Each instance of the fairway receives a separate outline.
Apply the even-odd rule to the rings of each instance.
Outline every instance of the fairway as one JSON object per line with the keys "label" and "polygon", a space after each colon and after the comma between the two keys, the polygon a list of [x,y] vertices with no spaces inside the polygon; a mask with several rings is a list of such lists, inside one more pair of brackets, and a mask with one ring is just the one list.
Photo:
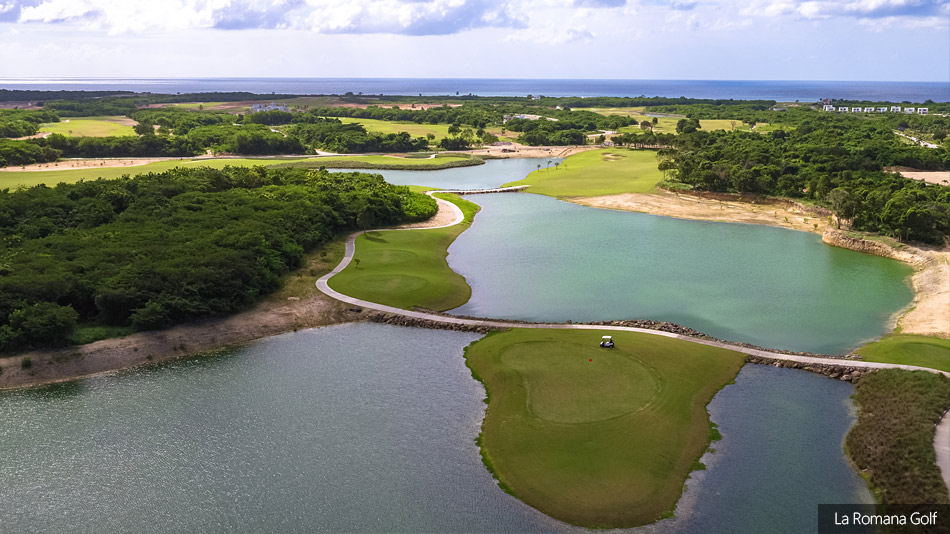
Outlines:
{"label": "fairway", "polygon": [[204,166],[214,168],[222,168],[226,166],[249,166],[262,165],[266,166],[290,163],[315,163],[330,168],[345,168],[350,166],[367,169],[411,166],[418,169],[471,159],[466,157],[443,157],[432,159],[404,158],[389,156],[341,156],[337,157],[259,158],[224,158],[178,159],[154,162],[143,165],[119,167],[89,167],[69,170],[70,161],[66,160],[44,165],[51,170],[32,171],[0,170],[0,189],[7,188],[28,187],[40,184],[53,185],[61,182],[72,183],[82,180],[107,179],[118,178],[124,175],[135,175],[153,172],[163,172],[176,167]]}
{"label": "fairway", "polygon": [[525,179],[504,184],[505,187],[511,186],[530,185],[528,192],[557,197],[597,196],[633,192],[651,192],[662,178],[662,174],[657,168],[656,155],[655,151],[614,148],[579,153],[566,158],[558,168],[553,166],[532,172]]}
{"label": "fairway", "polygon": [[[425,137],[431,132],[436,138],[429,143],[434,145],[446,137],[451,137],[448,132],[449,124],[422,124],[406,121],[392,121],[347,117],[336,117],[344,123],[361,123],[367,131],[384,134],[395,134],[406,131],[412,137]],[[517,136],[517,132],[503,136],[500,127],[486,127],[486,130],[505,140],[514,140]]]}
{"label": "fairway", "polygon": [[54,123],[45,123],[40,126],[39,131],[44,132],[60,134],[67,136],[84,136],[97,137],[120,136],[137,136],[132,127],[137,123],[128,117],[120,116],[100,116],[98,117],[86,117],[78,118],[74,117],[62,118],[60,122]]}
{"label": "fairway", "polygon": [[710,442],[710,422],[705,407],[718,390],[735,378],[744,361],[744,354],[669,338],[629,332],[612,332],[617,348],[600,349],[600,331],[572,331],[533,329],[518,329],[490,335],[466,348],[466,362],[488,391],[489,403],[480,438],[483,458],[503,487],[528,504],[549,515],[572,524],[595,528],[629,527],[654,522],[673,509],[689,473]]}
{"label": "fairway", "polygon": [[950,340],[932,336],[901,334],[893,334],[873,343],[863,346],[855,352],[864,360],[869,361],[921,366],[950,372]]}
{"label": "fairway", "polygon": [[357,237],[354,260],[340,273],[329,280],[329,285],[332,289],[356,298],[406,309],[417,308],[436,311],[443,311],[457,307],[467,302],[471,295],[471,289],[462,276],[451,270],[446,260],[448,247],[471,223],[478,209],[476,205],[457,196],[448,194],[435,196],[455,203],[463,210],[464,218],[462,223],[446,228],[405,230],[371,231]]}

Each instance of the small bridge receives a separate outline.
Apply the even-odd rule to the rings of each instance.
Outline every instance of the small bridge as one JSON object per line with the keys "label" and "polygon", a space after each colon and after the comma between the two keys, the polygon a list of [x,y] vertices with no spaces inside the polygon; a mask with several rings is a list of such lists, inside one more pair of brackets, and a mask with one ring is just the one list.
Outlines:
{"label": "small bridge", "polygon": [[431,193],[450,193],[459,195],[480,194],[515,192],[523,191],[529,187],[529,185],[518,186],[484,189],[466,189],[444,190],[431,191]]}

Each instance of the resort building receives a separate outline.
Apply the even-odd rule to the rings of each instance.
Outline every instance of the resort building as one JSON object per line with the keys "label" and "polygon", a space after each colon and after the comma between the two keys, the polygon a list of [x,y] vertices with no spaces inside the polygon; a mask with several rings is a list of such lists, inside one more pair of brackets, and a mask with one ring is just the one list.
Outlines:
{"label": "resort building", "polygon": [[875,108],[873,107],[865,107],[864,110],[865,113],[873,113],[875,110]]}
{"label": "resort building", "polygon": [[891,106],[890,109],[891,113],[892,112],[900,113],[902,109],[900,106]]}
{"label": "resort building", "polygon": [[904,111],[905,114],[914,114],[916,110],[912,107],[905,107],[903,111]]}
{"label": "resort building", "polygon": [[927,115],[929,110],[929,108],[917,108],[917,114],[923,115]]}
{"label": "resort building", "polygon": [[888,109],[885,105],[884,107],[878,107],[877,110],[878,113],[885,113],[889,110]]}
{"label": "resort building", "polygon": [[834,105],[824,105],[823,108],[824,111],[828,112],[832,112],[836,109]]}
{"label": "resort building", "polygon": [[854,113],[858,113],[862,112],[862,108],[860,107],[852,107],[850,111]]}
{"label": "resort building", "polygon": [[841,106],[843,107],[839,107],[838,110],[840,112],[848,112],[849,110],[850,109],[846,106]]}

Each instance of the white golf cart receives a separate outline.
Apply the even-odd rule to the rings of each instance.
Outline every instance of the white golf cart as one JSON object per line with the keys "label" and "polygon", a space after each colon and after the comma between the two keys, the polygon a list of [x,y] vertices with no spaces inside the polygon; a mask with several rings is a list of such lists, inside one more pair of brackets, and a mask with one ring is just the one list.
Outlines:
{"label": "white golf cart", "polygon": [[614,348],[614,341],[612,340],[612,336],[606,335],[602,336],[602,340],[600,343],[600,347],[603,348]]}

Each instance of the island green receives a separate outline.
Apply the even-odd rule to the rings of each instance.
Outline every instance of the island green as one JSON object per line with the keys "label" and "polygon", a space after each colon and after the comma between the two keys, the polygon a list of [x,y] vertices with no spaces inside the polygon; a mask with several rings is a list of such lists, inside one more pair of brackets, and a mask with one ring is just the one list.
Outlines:
{"label": "island green", "polygon": [[524,502],[553,517],[572,524],[595,528],[629,527],[654,522],[672,511],[687,477],[709,445],[712,433],[706,405],[720,388],[732,381],[745,361],[743,354],[670,338],[629,332],[612,332],[617,347],[610,349],[599,348],[601,332],[536,329],[517,329],[487,336],[466,348],[466,360],[474,375],[487,388],[488,407],[479,441],[484,461],[503,487]]}
{"label": "island green", "polygon": [[633,192],[649,192],[654,190],[656,183],[662,180],[662,174],[657,168],[656,151],[634,150],[622,148],[611,148],[584,152],[570,156],[557,166],[551,165],[531,173],[525,179],[504,184],[505,187],[511,186],[530,185],[528,192],[558,197],[597,196]]}

